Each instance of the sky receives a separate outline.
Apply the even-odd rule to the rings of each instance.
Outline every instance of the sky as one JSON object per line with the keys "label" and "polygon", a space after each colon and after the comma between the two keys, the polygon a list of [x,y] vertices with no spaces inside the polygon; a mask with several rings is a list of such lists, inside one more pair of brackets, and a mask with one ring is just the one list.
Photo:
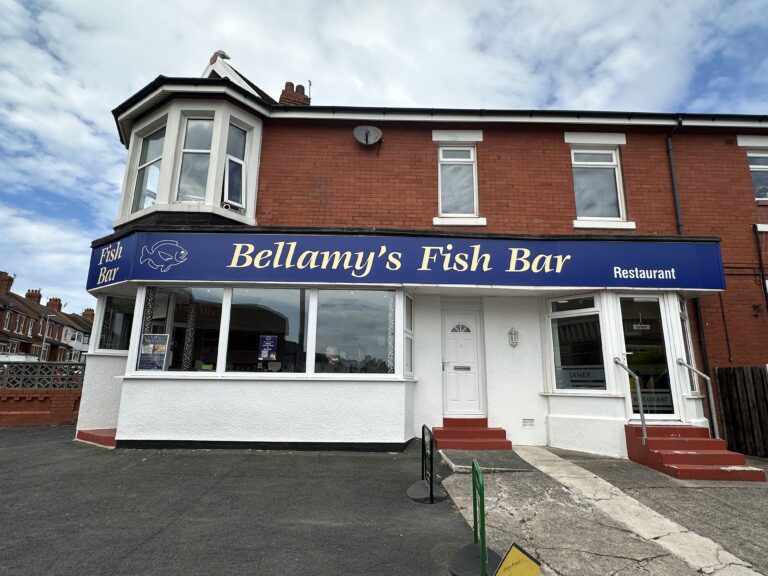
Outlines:
{"label": "sky", "polygon": [[119,140],[111,110],[159,75],[199,77],[214,50],[225,49],[233,66],[276,99],[287,80],[311,85],[312,104],[329,105],[725,113],[766,114],[768,110],[768,0],[526,0],[413,0],[208,1],[204,0],[90,0],[33,1],[0,0],[0,269],[16,275],[14,291],[23,295],[30,288],[42,288],[43,298],[60,297],[71,313],[96,304],[85,288],[91,241],[110,233],[116,216],[127,153]]}

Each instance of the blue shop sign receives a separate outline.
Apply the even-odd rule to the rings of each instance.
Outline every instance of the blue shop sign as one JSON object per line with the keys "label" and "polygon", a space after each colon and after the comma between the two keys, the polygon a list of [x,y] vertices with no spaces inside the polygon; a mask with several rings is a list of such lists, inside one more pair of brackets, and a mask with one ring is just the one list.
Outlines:
{"label": "blue shop sign", "polygon": [[420,285],[464,285],[468,286],[628,288],[723,290],[725,286],[719,243],[712,241],[584,240],[464,238],[391,236],[241,234],[138,232],[93,250],[88,281],[88,290],[128,280],[147,281],[184,281]]}

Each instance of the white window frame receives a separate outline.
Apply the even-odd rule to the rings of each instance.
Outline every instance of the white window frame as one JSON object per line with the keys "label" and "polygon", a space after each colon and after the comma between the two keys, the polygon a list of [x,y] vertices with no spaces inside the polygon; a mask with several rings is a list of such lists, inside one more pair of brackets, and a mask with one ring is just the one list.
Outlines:
{"label": "white window frame", "polygon": [[6,309],[4,319],[3,326],[3,330],[7,330],[9,329],[11,314],[11,310]]}
{"label": "white window frame", "polygon": [[[483,130],[432,130],[432,139],[438,146],[438,216],[433,217],[433,226],[483,226],[487,224],[486,218],[480,216],[478,171],[477,166],[477,143],[483,141]],[[470,146],[473,150],[474,171],[473,169],[474,201],[475,214],[471,215],[442,214],[442,187],[440,166],[441,162],[441,148],[464,148]]]}
{"label": "white window frame", "polygon": [[[620,154],[618,147],[593,147],[595,146],[583,147],[579,146],[571,148],[571,160],[572,168],[590,168],[602,170],[613,170],[614,178],[616,185],[616,189],[619,212],[619,217],[613,217],[581,216],[577,212],[575,221],[580,222],[606,223],[613,222],[626,222],[626,211],[624,193],[622,180]],[[576,154],[611,154],[612,158],[611,162],[576,160]],[[576,191],[576,178],[574,174],[574,200]]]}
{"label": "white window frame", "polygon": [[15,333],[19,334],[23,334],[24,320],[24,316],[17,314],[17,318],[15,330],[14,329]]}
{"label": "white window frame", "polygon": [[33,333],[33,330],[34,320],[30,318],[27,323],[27,336],[32,337]]}
{"label": "white window frame", "polygon": [[[768,173],[768,166],[754,166],[749,163],[749,158],[756,157],[764,158],[768,158],[768,149],[761,150],[748,150],[747,152],[748,164],[750,172],[750,178],[753,172],[764,172]],[[753,185],[753,194],[756,201],[760,201],[764,202],[768,201],[768,197],[758,197],[756,194],[756,190],[754,190],[754,183]]]}
{"label": "white window frame", "polygon": [[[545,356],[546,393],[553,395],[576,396],[615,396],[616,393],[610,370],[610,346],[612,339],[609,327],[610,321],[610,315],[606,313],[606,307],[603,301],[605,297],[603,293],[586,293],[584,294],[570,294],[544,299],[544,312],[541,316],[544,326],[542,333],[546,339],[544,350],[546,351]],[[552,319],[586,316],[597,314],[600,326],[601,349],[603,358],[603,366],[605,377],[605,388],[586,388],[578,389],[558,388],[555,370],[555,359],[554,340],[552,326]],[[562,300],[574,300],[581,298],[593,298],[594,303],[592,307],[559,312],[553,312],[553,303]]]}
{"label": "white window frame", "polygon": [[[201,111],[196,110],[182,112],[182,117],[177,137],[177,151],[175,155],[176,162],[175,171],[173,202],[177,204],[205,204],[210,196],[209,188],[212,174],[215,170],[214,161],[214,146],[216,138],[217,119],[214,111]],[[208,154],[208,166],[203,198],[199,200],[183,200],[179,198],[181,178],[181,171],[184,158],[188,154]],[[211,139],[210,148],[205,150],[184,148],[189,122],[194,120],[211,121]]]}
{"label": "white window frame", "polygon": [[[120,226],[153,212],[210,212],[243,224],[256,225],[256,203],[263,122],[261,118],[230,102],[218,99],[178,99],[167,104],[134,125],[129,148],[129,161],[126,166],[119,214],[113,226]],[[204,201],[177,201],[179,178],[181,167],[181,152],[188,118],[212,118],[214,122],[205,197]],[[137,166],[143,138],[165,125],[166,132],[157,195],[155,205],[131,213],[134,192],[138,170]],[[227,130],[230,123],[247,132],[244,174],[243,209],[234,205],[231,210],[223,208]]]}
{"label": "white window frame", "polygon": [[[242,125],[242,123],[232,116],[227,125],[227,129],[226,138],[223,145],[225,155],[224,164],[224,179],[222,205],[228,204],[242,210],[246,210],[247,200],[247,160],[249,156],[249,150],[252,131],[247,125]],[[246,135],[244,157],[242,160],[236,157],[226,153],[230,125],[245,131]],[[244,202],[240,203],[234,201],[229,198],[229,163],[232,162],[241,165],[242,169],[241,196]]]}
{"label": "white window frame", "polygon": [[[414,355],[415,351],[414,344],[414,305],[413,298],[408,294],[404,292],[403,305],[403,350],[402,354],[403,374],[408,377],[412,377],[414,373]],[[407,356],[406,350],[410,347],[411,355],[411,366],[409,371],[405,364]],[[410,329],[408,325],[408,310],[409,302],[411,311],[410,318]]]}
{"label": "white window frame", "polygon": [[168,133],[166,124],[162,122],[153,122],[150,126],[141,131],[138,135],[136,157],[137,166],[132,171],[132,184],[129,190],[128,209],[131,214],[142,212],[148,208],[140,208],[134,211],[133,207],[136,200],[136,185],[138,181],[139,172],[143,169],[159,161],[159,168],[160,176],[158,180],[158,189],[156,193],[154,204],[157,204],[160,192],[160,184],[163,171],[164,159],[164,154],[162,150],[160,156],[148,160],[142,164],[138,164],[141,152],[145,138],[154,134],[161,129],[165,129],[163,149],[164,150]]}
{"label": "white window frame", "polygon": [[[232,295],[233,287],[223,287],[223,293],[216,371],[205,372],[197,371],[158,371],[138,370],[138,350],[140,346],[146,285],[140,286],[136,296],[136,302],[126,368],[126,377],[141,379],[159,379],[174,380],[180,377],[202,379],[261,380],[327,380],[350,381],[397,381],[412,379],[403,373],[405,317],[403,290],[389,286],[331,285],[308,286],[304,285],[271,285],[259,284],[254,286],[259,288],[286,289],[306,289],[309,295],[307,315],[307,336],[306,345],[307,355],[305,372],[272,372],[268,373],[227,371],[226,368]],[[331,289],[360,291],[365,290],[393,292],[395,304],[394,344],[395,360],[394,373],[315,373],[315,355],[318,305],[318,291]],[[204,287],[208,284],[155,283],[151,286],[174,287]],[[100,296],[95,321],[100,321],[105,303]],[[120,351],[98,350],[100,354]],[[248,287],[247,283],[237,287]]]}
{"label": "white window frame", "polygon": [[[438,148],[438,193],[439,217],[444,218],[476,218],[479,216],[478,193],[477,163],[476,160],[476,149],[474,145],[450,144],[441,144]],[[474,209],[472,213],[445,213],[442,206],[442,165],[458,165],[471,165],[473,176],[473,207]],[[470,155],[469,159],[455,158],[444,158],[444,150],[457,150],[468,151]]]}

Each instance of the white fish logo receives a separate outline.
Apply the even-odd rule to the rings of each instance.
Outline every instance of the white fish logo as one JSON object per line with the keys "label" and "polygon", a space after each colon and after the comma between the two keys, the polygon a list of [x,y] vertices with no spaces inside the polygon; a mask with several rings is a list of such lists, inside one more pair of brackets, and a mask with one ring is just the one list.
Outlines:
{"label": "white fish logo", "polygon": [[161,272],[166,272],[172,267],[185,262],[188,257],[188,251],[179,245],[178,241],[172,240],[161,240],[148,249],[147,246],[143,246],[139,264],[147,263],[152,269],[160,269]]}

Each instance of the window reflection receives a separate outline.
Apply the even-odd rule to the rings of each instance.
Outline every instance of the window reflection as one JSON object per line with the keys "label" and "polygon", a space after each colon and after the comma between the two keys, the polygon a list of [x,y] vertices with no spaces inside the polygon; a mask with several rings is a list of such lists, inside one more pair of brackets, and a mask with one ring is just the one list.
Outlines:
{"label": "window reflection", "polygon": [[292,289],[267,289],[257,288],[241,289],[233,289],[227,356],[227,371],[305,372],[306,366],[306,339],[308,298],[306,290]]}
{"label": "window reflection", "polygon": [[318,297],[315,372],[360,373],[394,373],[394,335],[395,295],[393,291],[319,290]]}

